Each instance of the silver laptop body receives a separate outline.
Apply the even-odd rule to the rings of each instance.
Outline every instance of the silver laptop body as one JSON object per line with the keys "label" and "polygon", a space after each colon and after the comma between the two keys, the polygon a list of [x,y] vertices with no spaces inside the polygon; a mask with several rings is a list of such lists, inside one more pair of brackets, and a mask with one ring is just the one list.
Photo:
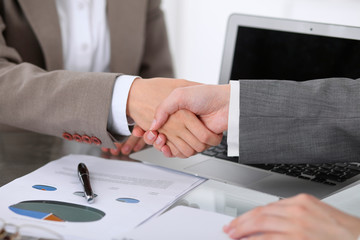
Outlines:
{"label": "silver laptop body", "polygon": [[[326,68],[326,62],[323,70],[312,71],[316,66],[310,61],[319,62],[324,56],[328,56],[327,50],[336,49],[336,44],[358,44],[360,50],[360,28],[290,20],[238,14],[234,14],[229,19],[226,36],[219,84],[226,84],[231,79],[289,79],[302,81],[312,79],[330,77],[344,77],[359,78],[358,73],[347,69],[333,72]],[[324,198],[348,187],[360,180],[360,163],[345,163],[332,164],[333,172],[341,176],[343,171],[351,172],[354,176],[345,180],[341,177],[319,182],[304,173],[294,176],[278,169],[286,168],[280,165],[270,170],[268,166],[261,168],[237,163],[236,159],[226,160],[216,157],[216,151],[209,155],[199,154],[187,159],[169,159],[164,157],[162,153],[152,148],[148,148],[137,153],[131,154],[131,158],[145,162],[232,184],[238,185],[284,198],[290,197],[300,193],[308,193],[320,198]],[[268,61],[272,61],[271,56],[275,55],[284,62],[293,62],[295,68],[279,66],[280,69],[289,68],[289,73],[281,71],[283,75],[277,75],[279,71],[257,69],[253,66],[266,66],[267,55],[270,56]],[[309,71],[296,72],[296,59],[301,57],[302,53],[306,57],[311,56],[308,67]],[[318,168],[325,171],[329,164],[320,164],[316,166],[306,166]],[[280,42],[280,51],[273,46]],[[258,63],[259,55],[261,56],[262,63]],[[355,65],[359,68],[360,58]],[[318,46],[325,46],[320,52]],[[348,53],[360,56],[360,53]],[[330,54],[337,55],[336,50]],[[344,65],[350,64],[344,60]],[[306,165],[302,163],[299,167]]]}

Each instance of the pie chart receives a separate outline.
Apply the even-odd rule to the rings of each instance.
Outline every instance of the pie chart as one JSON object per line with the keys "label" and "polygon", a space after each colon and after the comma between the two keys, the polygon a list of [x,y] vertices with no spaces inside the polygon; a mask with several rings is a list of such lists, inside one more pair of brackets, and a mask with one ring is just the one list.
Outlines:
{"label": "pie chart", "polygon": [[101,210],[86,206],[64,202],[41,200],[36,201],[24,201],[10,206],[9,209],[16,214],[24,216],[47,221],[64,222],[91,222],[101,220],[106,214]]}
{"label": "pie chart", "polygon": [[41,185],[33,185],[35,186],[31,186],[35,189],[45,191],[55,191],[58,189],[56,188],[51,186]]}

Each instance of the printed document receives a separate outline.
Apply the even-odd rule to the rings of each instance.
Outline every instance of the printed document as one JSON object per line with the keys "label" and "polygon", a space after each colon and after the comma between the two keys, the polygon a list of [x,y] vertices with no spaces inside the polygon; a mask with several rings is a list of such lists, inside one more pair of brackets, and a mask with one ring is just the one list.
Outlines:
{"label": "printed document", "polygon": [[[141,224],[151,218],[160,214],[186,193],[205,181],[205,179],[187,174],[136,162],[129,162],[114,160],[107,160],[91,156],[75,155],[70,155],[58,160],[53,161],[31,173],[15,180],[0,188],[0,217],[7,222],[20,226],[25,224],[29,224],[49,229],[62,235],[64,239],[82,239],[86,240],[113,239]],[[88,203],[84,197],[84,190],[77,174],[77,165],[82,162],[86,164],[89,171],[92,188],[96,196],[93,204]]]}

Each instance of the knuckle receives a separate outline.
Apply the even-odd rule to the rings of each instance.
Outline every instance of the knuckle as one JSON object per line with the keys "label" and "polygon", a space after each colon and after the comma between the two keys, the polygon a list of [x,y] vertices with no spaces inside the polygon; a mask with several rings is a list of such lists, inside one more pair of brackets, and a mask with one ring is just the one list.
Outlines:
{"label": "knuckle", "polygon": [[207,148],[208,147],[204,144],[200,143],[200,145],[199,143],[195,150],[199,153],[205,151]]}
{"label": "knuckle", "polygon": [[254,220],[253,224],[259,228],[262,228],[266,226],[267,224],[267,219],[265,218],[259,217],[255,219]]}
{"label": "knuckle", "polygon": [[314,197],[310,196],[312,195],[301,193],[303,194],[299,194],[297,197],[296,195],[296,199],[300,202],[309,202],[314,201]]}
{"label": "knuckle", "polygon": [[199,140],[203,143],[208,144],[211,139],[211,135],[207,133],[203,133],[199,136]]}
{"label": "knuckle", "polygon": [[290,214],[292,212],[294,215],[301,216],[307,215],[307,208],[305,206],[301,205],[295,205],[290,207],[292,208],[290,209],[289,210]]}
{"label": "knuckle", "polygon": [[221,135],[217,135],[216,139],[215,137],[215,143],[214,141],[216,147],[218,145],[221,143],[222,139],[222,135],[220,136]]}
{"label": "knuckle", "polygon": [[196,152],[195,150],[189,147],[183,152],[185,153],[183,153],[186,158],[193,156]]}

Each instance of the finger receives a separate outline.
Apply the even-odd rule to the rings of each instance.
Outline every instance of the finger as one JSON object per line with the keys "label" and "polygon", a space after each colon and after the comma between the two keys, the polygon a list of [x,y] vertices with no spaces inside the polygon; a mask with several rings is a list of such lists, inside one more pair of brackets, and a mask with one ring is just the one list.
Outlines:
{"label": "finger", "polygon": [[182,145],[177,148],[184,154],[184,155],[189,157],[195,154],[196,153],[202,152],[207,149],[207,145],[203,143],[196,137],[192,134],[192,132],[187,129],[186,128],[187,132],[182,132],[184,133],[180,136],[179,137],[182,141],[181,143],[177,143]]}
{"label": "finger", "polygon": [[137,125],[135,125],[133,129],[132,134],[133,135],[137,137],[143,137],[143,136],[145,132],[144,130]]}
{"label": "finger", "polygon": [[174,157],[174,156],[171,151],[170,147],[166,145],[165,145],[161,148],[161,152],[163,152],[164,156],[170,158]]}
{"label": "finger", "polygon": [[115,143],[116,148],[112,149],[110,149],[110,153],[115,156],[119,155],[120,154],[120,150],[122,146],[122,143]]}
{"label": "finger", "polygon": [[172,156],[180,158],[186,158],[181,152],[172,142],[168,141],[166,142],[168,143],[166,143],[168,147],[169,147],[172,154]]}
{"label": "finger", "polygon": [[123,145],[121,148],[121,150],[122,154],[126,155],[130,154],[133,149],[138,142],[141,138],[139,138],[135,136],[131,135],[127,140]]}
{"label": "finger", "polygon": [[[185,120],[185,125],[188,130],[203,144],[206,144],[212,146],[216,146],[220,144],[222,139],[222,134],[216,134],[211,131],[206,127],[204,125],[195,115],[191,114],[192,115],[185,115],[187,118],[186,122]],[[198,145],[197,144],[199,143],[192,143],[191,146],[197,147]],[[205,148],[201,150],[197,152],[201,152],[205,150]]]}
{"label": "finger", "polygon": [[181,138],[179,137],[172,138],[171,141],[185,158],[192,156],[197,153],[194,149],[189,143],[194,142],[195,142],[198,140],[190,133],[186,134],[183,134]]}
{"label": "finger", "polygon": [[153,145],[155,148],[161,151],[162,147],[166,144],[167,139],[165,135],[161,133],[159,133],[158,138],[157,136],[156,140]]}
{"label": "finger", "polygon": [[134,152],[141,151],[139,150],[143,149],[146,144],[143,138],[140,138],[137,143],[133,149]]}
{"label": "finger", "polygon": [[294,232],[295,225],[287,218],[271,215],[261,215],[253,218],[249,218],[244,222],[239,222],[234,226],[230,227],[230,226],[226,229],[228,235],[232,238],[236,238],[236,239],[262,233],[283,233]]}
{"label": "finger", "polygon": [[102,152],[106,153],[107,152],[109,151],[109,148],[101,147]]}
{"label": "finger", "polygon": [[145,132],[144,136],[144,140],[146,144],[151,145],[153,145],[155,142],[158,136],[158,132],[156,131],[148,131],[146,132]]}

